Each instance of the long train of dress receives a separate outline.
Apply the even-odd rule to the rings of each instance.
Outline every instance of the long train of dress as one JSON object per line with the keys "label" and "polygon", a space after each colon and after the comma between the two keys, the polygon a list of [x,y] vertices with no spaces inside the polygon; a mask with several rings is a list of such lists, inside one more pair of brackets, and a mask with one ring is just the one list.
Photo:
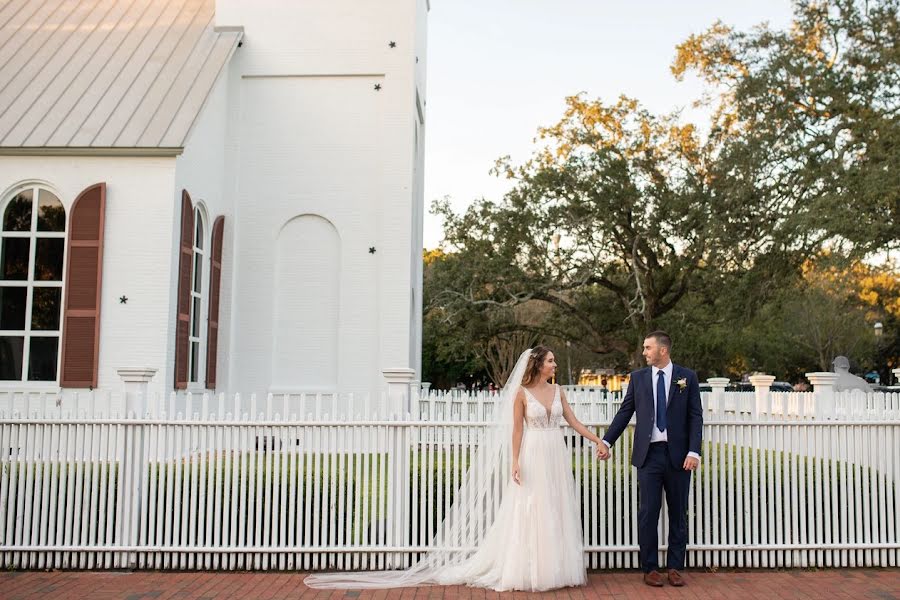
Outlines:
{"label": "long train of dress", "polygon": [[[434,545],[451,547],[463,541],[484,512],[485,486],[494,473],[505,481],[498,510],[474,553],[457,559],[448,559],[438,551],[428,553],[414,566],[404,571],[354,572],[312,574],[304,580],[312,588],[385,588],[427,585],[469,585],[501,591],[540,591],[586,584],[581,526],[572,470],[571,452],[566,445],[561,427],[564,414],[558,385],[548,410],[526,389],[525,426],[519,454],[520,484],[516,484],[505,470],[497,471],[499,463],[480,471],[456,498],[475,498],[473,502],[462,502],[457,519],[448,522],[449,535],[436,537]],[[518,383],[512,387],[499,422],[512,424],[512,407]],[[520,357],[513,379],[520,382],[527,353]],[[505,432],[499,441],[508,443]]]}

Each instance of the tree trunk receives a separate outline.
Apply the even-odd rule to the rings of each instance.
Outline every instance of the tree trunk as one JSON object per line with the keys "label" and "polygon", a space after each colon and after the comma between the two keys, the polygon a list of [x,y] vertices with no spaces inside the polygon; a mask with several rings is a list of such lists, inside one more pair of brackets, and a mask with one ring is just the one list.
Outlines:
{"label": "tree trunk", "polygon": [[631,370],[636,370],[642,368],[643,364],[643,337],[637,343],[636,347],[630,358],[630,364]]}

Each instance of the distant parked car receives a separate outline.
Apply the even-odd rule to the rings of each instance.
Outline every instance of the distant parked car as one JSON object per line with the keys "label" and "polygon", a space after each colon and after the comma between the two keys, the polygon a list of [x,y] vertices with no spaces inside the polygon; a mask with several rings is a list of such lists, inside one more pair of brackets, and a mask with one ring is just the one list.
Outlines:
{"label": "distant parked car", "polygon": [[733,392],[746,392],[755,390],[754,386],[748,382],[730,382],[726,388],[726,391]]}
{"label": "distant parked car", "polygon": [[[753,391],[754,387],[750,383],[736,382],[729,382],[724,390],[728,392],[745,391]],[[702,392],[711,392],[712,388],[710,384],[706,383],[699,383],[699,390]]]}
{"label": "distant parked car", "polygon": [[[747,382],[730,382],[726,387],[725,391],[730,392],[741,392],[754,391],[755,389],[753,385]],[[790,383],[777,381],[771,385],[771,391],[782,392],[788,392],[793,391],[793,387]],[[712,388],[710,384],[706,383],[700,383],[699,388],[701,392],[711,392]]]}
{"label": "distant parked car", "polygon": [[872,391],[877,392],[883,392],[887,393],[892,392],[900,392],[900,385],[881,385],[875,384],[877,385],[871,385]]}

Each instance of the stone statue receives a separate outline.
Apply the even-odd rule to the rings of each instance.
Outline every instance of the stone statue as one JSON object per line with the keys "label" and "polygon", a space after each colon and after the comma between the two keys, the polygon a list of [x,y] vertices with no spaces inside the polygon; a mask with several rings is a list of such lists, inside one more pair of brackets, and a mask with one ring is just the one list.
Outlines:
{"label": "stone statue", "polygon": [[850,367],[850,363],[848,358],[844,356],[837,356],[833,361],[833,371],[839,375],[834,387],[835,391],[861,390],[866,393],[872,392],[870,385],[862,378],[852,374],[849,371]]}

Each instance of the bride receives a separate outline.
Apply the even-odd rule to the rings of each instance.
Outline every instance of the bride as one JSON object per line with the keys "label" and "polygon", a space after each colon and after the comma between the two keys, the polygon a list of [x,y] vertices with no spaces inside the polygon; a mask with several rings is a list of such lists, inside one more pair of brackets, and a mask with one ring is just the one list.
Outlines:
{"label": "bride", "polygon": [[303,583],[312,588],[381,588],[426,585],[468,585],[498,590],[542,591],[586,583],[579,505],[575,496],[571,451],[567,448],[560,425],[563,419],[577,432],[597,445],[602,440],[577,420],[561,388],[548,382],[557,369],[554,355],[546,346],[538,346],[522,353],[495,407],[491,426],[484,432],[448,513],[428,549],[413,566],[404,571],[323,573],[308,576]]}

